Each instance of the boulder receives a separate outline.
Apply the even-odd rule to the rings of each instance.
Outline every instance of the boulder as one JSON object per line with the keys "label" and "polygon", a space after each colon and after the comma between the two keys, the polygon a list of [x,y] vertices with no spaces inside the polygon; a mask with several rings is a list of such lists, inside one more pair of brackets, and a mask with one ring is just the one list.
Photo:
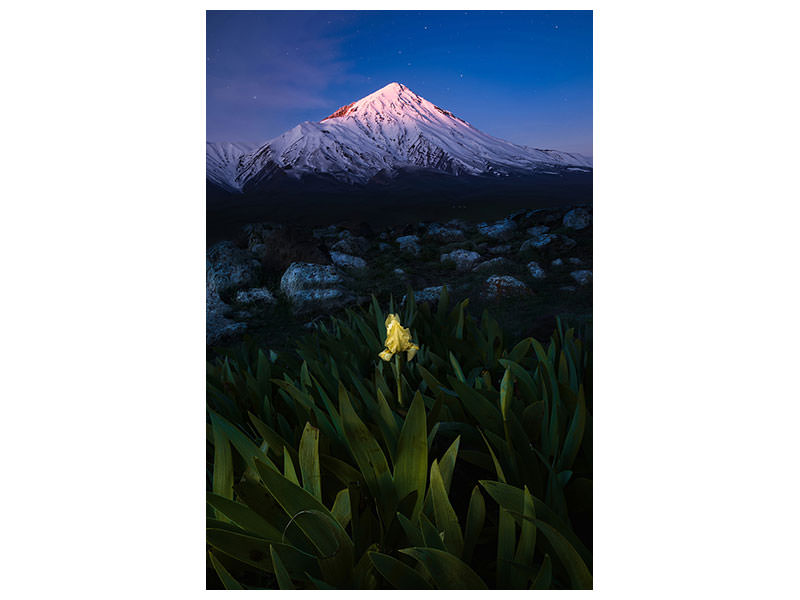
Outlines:
{"label": "boulder", "polygon": [[277,300],[268,288],[262,287],[238,291],[234,297],[236,303],[249,305],[270,305],[275,304]]}
{"label": "boulder", "polygon": [[556,258],[551,262],[551,266],[555,267],[559,267],[564,265],[564,261],[560,258]]}
{"label": "boulder", "polygon": [[527,229],[527,233],[534,238],[546,233],[551,229],[545,225],[536,225],[538,226],[531,227]]}
{"label": "boulder", "polygon": [[492,224],[487,224],[483,223],[478,225],[478,231],[483,235],[499,241],[508,241],[514,236],[517,230],[517,226],[516,222],[510,219],[505,219]]}
{"label": "boulder", "polygon": [[421,250],[420,245],[420,240],[418,236],[413,234],[411,235],[406,235],[396,238],[396,242],[402,251],[416,255],[419,254]]}
{"label": "boulder", "polygon": [[440,256],[440,262],[454,262],[458,271],[467,271],[471,269],[480,261],[481,257],[477,252],[462,249],[458,249]]}
{"label": "boulder", "polygon": [[578,207],[569,211],[565,214],[562,222],[565,227],[577,230],[581,230],[589,227],[592,223],[592,212],[588,209],[582,207]]}
{"label": "boulder", "polygon": [[520,247],[520,251],[523,252],[532,249],[539,249],[544,247],[551,243],[554,239],[554,235],[547,233],[542,233],[525,241]]}
{"label": "boulder", "polygon": [[359,236],[352,236],[339,240],[331,246],[331,251],[354,256],[363,256],[367,251],[369,247],[369,243],[366,238]]}
{"label": "boulder", "polygon": [[568,262],[572,264],[578,265],[583,264],[583,262],[580,258],[574,257],[570,257],[569,259],[568,257]]}
{"label": "boulder", "polygon": [[504,275],[493,275],[487,279],[481,292],[482,296],[487,299],[495,299],[516,296],[523,296],[531,293],[530,289],[522,282],[512,276]]}
{"label": "boulder", "polygon": [[516,266],[514,262],[504,257],[496,257],[482,262],[473,267],[472,272],[488,272],[495,273],[506,272],[514,269]]}
{"label": "boulder", "polygon": [[570,273],[570,275],[578,284],[582,285],[586,285],[592,283],[592,270],[578,270]]}
{"label": "boulder", "polygon": [[532,261],[526,264],[531,276],[535,279],[543,279],[546,275],[544,270],[539,263],[535,261]]}
{"label": "boulder", "polygon": [[463,241],[465,238],[465,234],[461,229],[453,227],[444,227],[436,223],[434,223],[427,228],[426,235],[435,240],[444,243]]}
{"label": "boulder", "polygon": [[512,248],[511,244],[505,244],[503,245],[494,246],[488,248],[488,252],[495,255],[501,255],[510,253]]}
{"label": "boulder", "polygon": [[365,259],[340,252],[331,252],[330,254],[332,262],[339,268],[353,270],[360,270],[366,268],[367,264]]}
{"label": "boulder", "polygon": [[216,292],[207,281],[207,304],[206,327],[206,341],[209,346],[223,345],[234,341],[246,328],[246,324],[234,321],[226,316],[231,307],[222,301],[217,292]]}
{"label": "boulder", "polygon": [[[414,298],[416,303],[427,302],[433,303],[438,302],[441,292],[444,286],[431,286],[423,289],[414,291]],[[404,305],[407,299],[407,295],[404,295],[401,300],[401,305]]]}
{"label": "boulder", "polygon": [[568,250],[573,248],[578,244],[575,240],[567,236],[559,234],[552,236],[560,249],[564,250]]}
{"label": "boulder", "polygon": [[298,314],[316,311],[327,312],[346,305],[355,300],[353,294],[344,288],[344,280],[333,265],[323,265],[307,263],[292,263],[283,275],[281,281],[280,288],[292,304],[294,313]]}
{"label": "boulder", "polygon": [[249,251],[238,248],[233,242],[225,241],[216,244],[207,250],[207,284],[210,290],[216,293],[222,298],[228,298],[239,289],[254,287],[258,284],[260,277],[260,267],[259,262]]}

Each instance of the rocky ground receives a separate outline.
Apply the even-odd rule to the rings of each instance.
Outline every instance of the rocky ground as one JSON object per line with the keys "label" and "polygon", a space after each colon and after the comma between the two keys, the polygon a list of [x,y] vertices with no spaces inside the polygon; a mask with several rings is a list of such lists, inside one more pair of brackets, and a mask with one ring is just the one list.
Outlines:
{"label": "rocky ground", "polygon": [[458,219],[443,223],[421,223],[375,231],[366,223],[342,223],[319,229],[264,223],[246,225],[235,240],[216,243],[207,251],[207,345],[229,345],[247,334],[272,347],[290,346],[291,339],[316,319],[368,300],[373,293],[382,301],[401,300],[411,286],[418,302],[437,301],[441,287],[446,285],[453,301],[469,297],[473,310],[488,307],[501,324],[519,336],[549,336],[556,315],[584,318],[592,316],[592,209],[590,205],[556,209],[519,210],[496,222],[471,223]]}

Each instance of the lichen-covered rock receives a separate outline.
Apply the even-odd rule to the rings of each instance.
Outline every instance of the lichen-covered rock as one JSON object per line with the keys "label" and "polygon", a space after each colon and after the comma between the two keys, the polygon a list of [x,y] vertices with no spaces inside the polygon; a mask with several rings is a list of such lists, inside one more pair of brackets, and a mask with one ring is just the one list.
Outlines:
{"label": "lichen-covered rock", "polygon": [[592,270],[578,270],[570,273],[570,275],[578,284],[582,285],[586,285],[592,283]]}
{"label": "lichen-covered rock", "polygon": [[533,237],[537,237],[548,232],[549,232],[550,228],[545,225],[536,225],[538,226],[531,227],[526,230],[528,234]]}
{"label": "lichen-covered rock", "polygon": [[552,236],[560,249],[564,250],[568,250],[573,248],[578,244],[575,240],[567,236],[559,234]]}
{"label": "lichen-covered rock", "polygon": [[259,283],[260,271],[260,264],[249,251],[238,248],[233,242],[225,241],[213,245],[207,252],[207,284],[211,290],[224,298],[233,294],[236,290],[255,286]]}
{"label": "lichen-covered rock", "polygon": [[564,215],[563,224],[566,227],[577,230],[581,230],[589,227],[592,223],[592,214],[590,210],[582,207],[578,207],[569,211]]}
{"label": "lichen-covered rock", "polygon": [[330,254],[332,262],[337,266],[344,269],[355,270],[360,270],[366,268],[367,264],[366,261],[362,258],[339,252],[331,252]]}
{"label": "lichen-covered rock", "polygon": [[516,222],[510,219],[505,219],[492,224],[478,224],[478,230],[482,235],[501,241],[508,241],[514,236],[517,230],[517,226]]}
{"label": "lichen-covered rock", "polygon": [[476,252],[462,249],[458,249],[440,256],[440,262],[451,262],[455,263],[456,269],[460,271],[466,271],[471,269],[481,260],[481,256]]}
{"label": "lichen-covered rock", "polygon": [[[414,291],[414,298],[416,303],[427,302],[433,303],[438,302],[443,286],[431,286],[423,289]],[[407,299],[407,295],[404,295],[401,300],[401,305],[404,305]]]}
{"label": "lichen-covered rock", "polygon": [[359,236],[352,236],[339,240],[331,246],[331,251],[354,256],[363,256],[367,251],[369,247],[369,243],[366,238]]}
{"label": "lichen-covered rock", "polygon": [[530,289],[522,282],[512,276],[504,275],[495,275],[488,278],[485,283],[481,292],[482,296],[487,299],[495,299],[516,296],[523,296],[531,293]]}
{"label": "lichen-covered rock", "polygon": [[246,325],[235,321],[227,317],[227,313],[230,311],[231,307],[220,299],[218,294],[207,281],[207,304],[206,327],[206,341],[208,346],[213,346],[225,344],[233,341],[246,329]]}
{"label": "lichen-covered rock", "polygon": [[298,314],[316,311],[326,312],[346,305],[355,300],[354,295],[343,287],[344,280],[333,265],[322,265],[307,263],[292,263],[282,277],[280,287],[292,304],[294,312]]}
{"label": "lichen-covered rock", "polygon": [[420,245],[420,238],[416,235],[406,235],[396,238],[396,241],[401,250],[415,255],[419,254],[421,250]]}
{"label": "lichen-covered rock", "polygon": [[268,288],[263,287],[237,291],[234,301],[240,304],[268,305],[275,304],[277,300]]}
{"label": "lichen-covered rock", "polygon": [[544,247],[553,242],[554,236],[548,233],[543,233],[526,240],[520,247],[520,251],[523,252],[532,249],[539,249]]}
{"label": "lichen-covered rock", "polygon": [[428,227],[426,234],[429,237],[437,241],[445,243],[460,241],[465,240],[465,234],[461,229],[453,227],[444,227],[439,224],[435,223]]}
{"label": "lichen-covered rock", "polygon": [[510,253],[512,248],[511,244],[506,244],[490,247],[486,250],[490,253],[496,255],[502,255]]}
{"label": "lichen-covered rock", "polygon": [[543,279],[546,275],[544,270],[539,263],[535,261],[532,261],[526,264],[531,276],[535,279]]}
{"label": "lichen-covered rock", "polygon": [[474,266],[472,270],[475,272],[485,272],[498,273],[507,272],[513,270],[516,266],[514,262],[504,257],[498,257],[484,261]]}

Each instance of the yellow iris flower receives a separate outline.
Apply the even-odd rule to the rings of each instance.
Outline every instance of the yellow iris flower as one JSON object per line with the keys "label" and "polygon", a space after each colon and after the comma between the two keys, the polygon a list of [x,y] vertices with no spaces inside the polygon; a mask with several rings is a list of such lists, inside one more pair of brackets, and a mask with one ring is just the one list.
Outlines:
{"label": "yellow iris flower", "polygon": [[390,361],[392,356],[401,352],[406,352],[409,361],[413,358],[419,349],[419,347],[411,341],[410,329],[402,327],[397,315],[393,314],[389,314],[385,321],[386,331],[385,349],[378,355],[385,361]]}

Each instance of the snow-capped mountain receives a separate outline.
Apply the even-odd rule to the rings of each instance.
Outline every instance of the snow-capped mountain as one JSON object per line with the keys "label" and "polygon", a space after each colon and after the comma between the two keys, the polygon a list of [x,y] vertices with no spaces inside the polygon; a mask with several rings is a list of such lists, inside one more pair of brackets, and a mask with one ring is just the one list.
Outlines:
{"label": "snow-capped mountain", "polygon": [[299,179],[311,175],[323,175],[352,184],[367,183],[377,175],[390,178],[401,171],[422,169],[454,175],[501,176],[532,173],[558,167],[592,168],[591,158],[577,154],[526,147],[493,137],[473,127],[466,121],[420,97],[402,84],[392,83],[356,102],[342,107],[320,122],[305,122],[256,148],[243,144],[207,144],[207,179],[229,191],[243,191],[267,182],[277,176]]}

